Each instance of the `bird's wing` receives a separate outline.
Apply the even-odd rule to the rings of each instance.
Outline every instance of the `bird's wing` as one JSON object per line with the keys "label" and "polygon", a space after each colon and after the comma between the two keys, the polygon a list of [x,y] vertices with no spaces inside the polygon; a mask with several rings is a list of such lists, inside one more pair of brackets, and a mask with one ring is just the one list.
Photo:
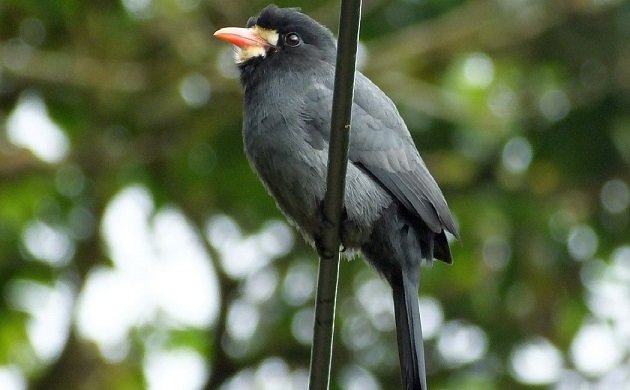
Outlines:
{"label": "bird's wing", "polygon": [[[349,150],[349,161],[370,174],[379,182],[411,212],[419,216],[433,232],[439,233],[446,229],[457,237],[457,231],[446,202],[438,186],[420,156],[404,123],[392,101],[375,85],[363,75],[357,72],[355,82],[355,92],[352,113],[352,125]],[[327,145],[330,131],[330,108],[332,104],[332,81],[325,77],[326,81],[314,83],[304,93],[304,102],[302,112],[306,140],[315,148],[321,149]]]}

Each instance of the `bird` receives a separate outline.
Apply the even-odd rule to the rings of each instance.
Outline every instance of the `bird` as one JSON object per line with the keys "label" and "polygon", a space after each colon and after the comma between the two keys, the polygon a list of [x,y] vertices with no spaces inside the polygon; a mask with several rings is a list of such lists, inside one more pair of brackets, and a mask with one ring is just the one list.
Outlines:
{"label": "bird", "polygon": [[[402,383],[405,389],[427,389],[426,376],[418,297],[421,264],[431,264],[435,259],[453,263],[446,232],[458,239],[459,233],[445,198],[420,155],[406,125],[392,100],[378,87],[360,72],[356,72],[341,232],[341,245],[351,253],[360,252],[367,262],[391,285]],[[285,8],[269,5],[247,21],[245,27],[225,27],[216,31],[213,36],[234,45],[234,59],[240,72],[240,82],[243,92],[243,139],[245,154],[252,168],[289,222],[297,227],[306,240],[317,249],[322,227],[322,204],[326,189],[327,164],[337,45],[335,37],[329,29],[296,8]]]}

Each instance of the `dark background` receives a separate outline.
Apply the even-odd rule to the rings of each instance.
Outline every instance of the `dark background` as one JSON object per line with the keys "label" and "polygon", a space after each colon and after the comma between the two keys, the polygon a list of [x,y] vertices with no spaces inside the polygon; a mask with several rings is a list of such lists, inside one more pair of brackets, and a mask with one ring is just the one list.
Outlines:
{"label": "dark background", "polygon": [[[283,219],[245,161],[241,139],[241,96],[229,45],[210,37],[220,27],[241,25],[268,3],[256,1],[162,0],[82,1],[3,0],[0,4],[0,387],[10,389],[163,389],[226,388],[287,389],[306,388],[317,258]],[[454,266],[439,264],[424,270],[421,299],[430,385],[434,389],[582,388],[619,389],[630,381],[630,225],[630,2],[613,0],[377,1],[364,2],[359,68],[395,100],[424,158],[442,188],[460,226],[462,242],[453,242]],[[391,389],[400,386],[389,288],[361,261],[342,262],[332,379],[334,389]],[[310,2],[277,3],[299,7],[336,31],[339,5],[336,1]]]}

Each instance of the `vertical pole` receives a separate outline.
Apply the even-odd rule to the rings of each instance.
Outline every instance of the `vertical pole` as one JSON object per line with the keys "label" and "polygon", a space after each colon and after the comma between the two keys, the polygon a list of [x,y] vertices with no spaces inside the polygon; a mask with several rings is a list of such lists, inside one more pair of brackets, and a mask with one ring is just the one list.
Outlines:
{"label": "vertical pole", "polygon": [[323,254],[320,261],[315,312],[314,332],[311,358],[309,390],[327,390],[330,382],[331,361],[339,264],[339,255],[341,223],[347,165],[349,137],[351,126],[351,112],[354,90],[354,82],[361,9],[361,0],[342,0],[340,19],[330,136],[327,178],[327,189],[324,201],[323,211],[325,223],[322,229],[321,245]]}

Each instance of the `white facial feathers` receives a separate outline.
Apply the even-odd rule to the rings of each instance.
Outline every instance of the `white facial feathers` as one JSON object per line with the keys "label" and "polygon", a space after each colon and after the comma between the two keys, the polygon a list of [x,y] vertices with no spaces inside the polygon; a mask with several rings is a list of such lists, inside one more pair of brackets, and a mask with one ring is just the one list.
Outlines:
{"label": "white facial feathers", "polygon": [[258,56],[265,57],[269,49],[274,47],[278,44],[279,35],[277,31],[270,29],[263,28],[256,25],[250,28],[253,33],[268,43],[268,46],[256,46],[236,47],[234,53],[235,63],[241,63]]}

